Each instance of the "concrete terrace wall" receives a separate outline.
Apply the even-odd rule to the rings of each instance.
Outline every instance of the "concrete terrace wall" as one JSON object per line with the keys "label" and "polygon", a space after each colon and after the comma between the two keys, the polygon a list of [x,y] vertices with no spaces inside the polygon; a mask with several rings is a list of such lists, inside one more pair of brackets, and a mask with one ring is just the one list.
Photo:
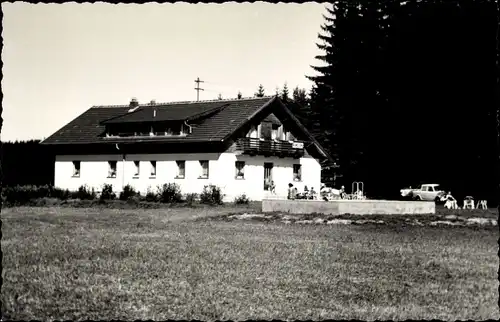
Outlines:
{"label": "concrete terrace wall", "polygon": [[[276,185],[276,194],[286,198],[288,183],[292,182],[301,190],[305,184],[319,192],[321,177],[321,167],[317,160],[308,156],[300,159],[241,155],[230,152],[225,153],[187,154],[126,154],[124,160],[122,155],[56,155],[55,170],[55,186],[63,189],[76,190],[84,184],[99,191],[104,183],[113,185],[113,191],[120,192],[127,183],[144,194],[149,187],[154,188],[165,183],[176,183],[180,186],[182,193],[199,193],[203,190],[203,186],[213,184],[220,187],[225,195],[224,202],[233,201],[235,197],[245,194],[252,200],[262,200],[269,193],[264,191],[264,162],[273,162],[273,179]],[[201,168],[198,160],[209,160],[209,179],[200,179]],[[235,161],[245,161],[244,179],[236,179]],[[293,182],[293,164],[302,164],[302,182]],[[185,160],[185,179],[177,179],[177,160]],[[108,161],[117,161],[117,172],[115,178],[108,178]],[[73,161],[80,161],[80,177],[72,177],[73,171]],[[135,166],[133,161],[140,161],[140,177],[134,178]],[[156,177],[150,177],[151,161],[156,161]]]}
{"label": "concrete terrace wall", "polygon": [[265,199],[262,202],[262,209],[264,213],[269,212],[284,212],[292,214],[298,214],[319,213],[336,215],[343,214],[357,214],[361,215],[376,214],[435,214],[435,202],[407,201],[371,200],[343,200],[324,202],[326,201],[300,200],[287,200]]}

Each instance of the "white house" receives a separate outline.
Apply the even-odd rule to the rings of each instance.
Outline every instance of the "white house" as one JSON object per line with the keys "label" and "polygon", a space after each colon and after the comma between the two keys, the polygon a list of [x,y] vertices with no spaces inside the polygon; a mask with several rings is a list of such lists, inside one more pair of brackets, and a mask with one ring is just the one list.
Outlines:
{"label": "white house", "polygon": [[220,187],[225,195],[225,201],[232,201],[237,196],[245,194],[252,200],[261,200],[272,193],[268,184],[273,180],[275,187],[275,195],[282,198],[287,195],[288,184],[292,183],[300,189],[307,186],[319,191],[321,179],[321,161],[330,159],[326,152],[289,110],[278,97],[169,103],[151,103],[142,105],[133,99],[129,105],[115,106],[94,106],[82,114],[42,142],[51,148],[55,156],[55,187],[74,190],[85,184],[99,191],[105,183],[112,184],[114,191],[119,192],[128,184],[144,193],[166,183],[178,183],[183,193],[200,193],[205,185],[213,184]]}

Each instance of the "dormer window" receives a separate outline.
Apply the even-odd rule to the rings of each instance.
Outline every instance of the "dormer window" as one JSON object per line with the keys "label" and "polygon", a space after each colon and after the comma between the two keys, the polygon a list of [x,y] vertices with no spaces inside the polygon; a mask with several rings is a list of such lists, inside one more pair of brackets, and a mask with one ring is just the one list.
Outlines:
{"label": "dormer window", "polygon": [[172,135],[176,136],[181,135],[182,130],[180,125],[175,125],[171,127]]}
{"label": "dormer window", "polygon": [[116,127],[106,128],[106,131],[103,136],[107,138],[116,137],[145,137],[168,136],[183,136],[189,134],[189,128],[183,124],[181,120],[177,122],[156,122],[153,124],[136,123],[122,124]]}
{"label": "dormer window", "polygon": [[173,124],[168,126],[165,131],[165,136],[180,136],[187,135],[189,131],[184,124],[180,123],[182,124]]}

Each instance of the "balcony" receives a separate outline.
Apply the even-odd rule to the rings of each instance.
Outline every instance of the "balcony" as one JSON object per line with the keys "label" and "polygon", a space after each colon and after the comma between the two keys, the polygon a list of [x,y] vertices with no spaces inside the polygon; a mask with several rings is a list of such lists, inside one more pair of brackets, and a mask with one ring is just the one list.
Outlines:
{"label": "balcony", "polygon": [[283,141],[263,140],[255,138],[241,138],[236,141],[236,149],[244,154],[253,155],[275,156],[282,157],[288,157],[299,158],[304,156],[304,142],[294,141],[293,143],[288,141]]}

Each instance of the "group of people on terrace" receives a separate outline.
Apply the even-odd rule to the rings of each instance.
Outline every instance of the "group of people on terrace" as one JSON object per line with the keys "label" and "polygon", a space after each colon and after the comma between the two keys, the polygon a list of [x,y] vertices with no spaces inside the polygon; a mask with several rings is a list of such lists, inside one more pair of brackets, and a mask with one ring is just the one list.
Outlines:
{"label": "group of people on terrace", "polygon": [[332,200],[345,199],[349,199],[362,200],[366,198],[364,194],[362,189],[358,187],[354,192],[354,187],[353,189],[353,193],[351,194],[347,194],[345,190],[345,187],[343,186],[342,185],[340,189],[336,189],[328,187],[326,187],[323,183],[320,191],[322,199],[326,201]]}
{"label": "group of people on terrace", "polygon": [[299,192],[297,188],[292,183],[288,183],[288,193],[287,198],[290,199],[306,199],[313,200],[317,199],[317,193],[314,189],[314,187],[311,187],[311,189],[308,189],[307,184],[304,188],[303,192]]}

